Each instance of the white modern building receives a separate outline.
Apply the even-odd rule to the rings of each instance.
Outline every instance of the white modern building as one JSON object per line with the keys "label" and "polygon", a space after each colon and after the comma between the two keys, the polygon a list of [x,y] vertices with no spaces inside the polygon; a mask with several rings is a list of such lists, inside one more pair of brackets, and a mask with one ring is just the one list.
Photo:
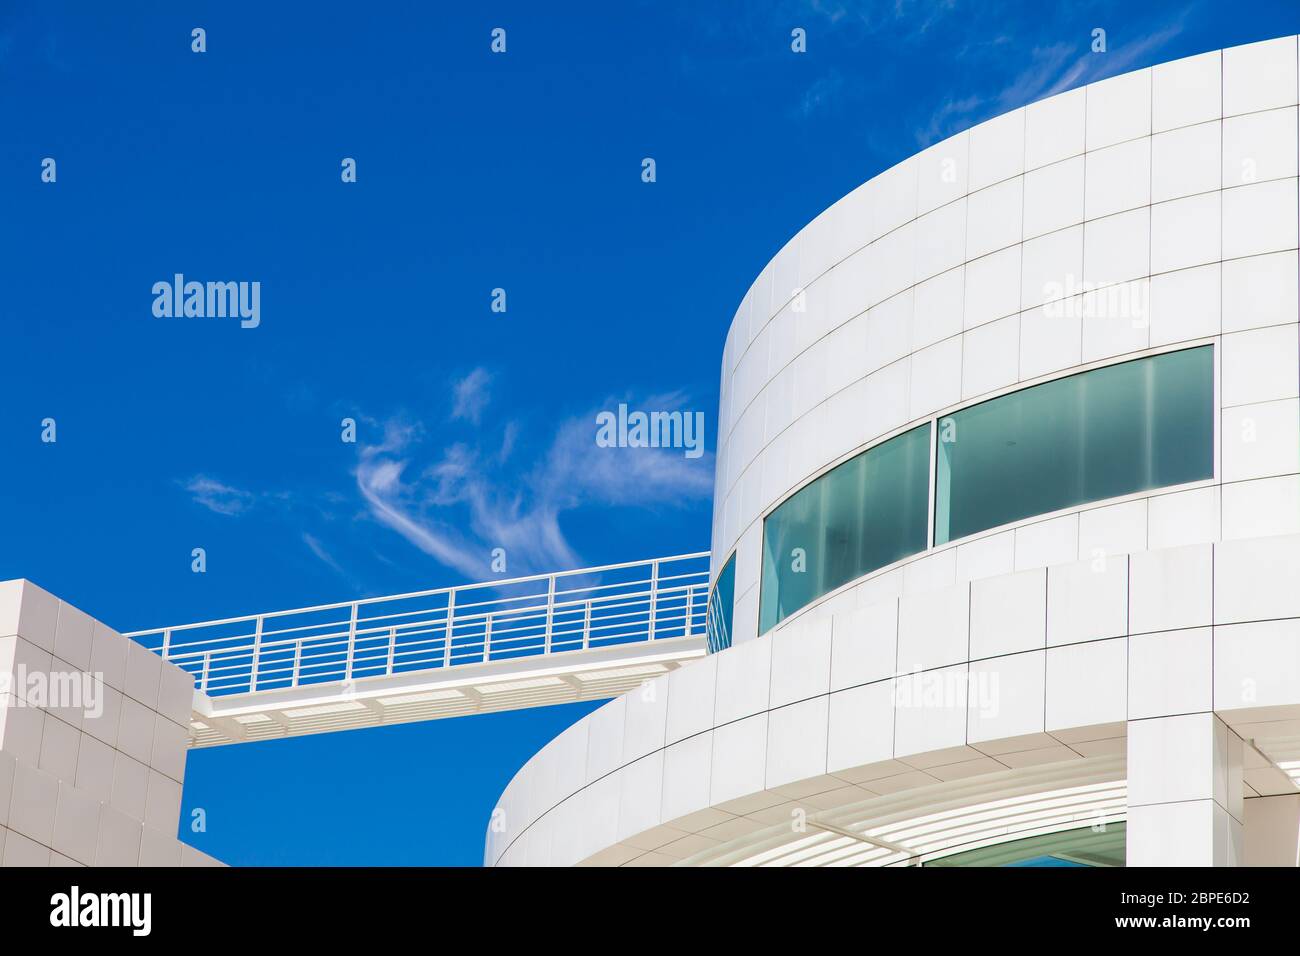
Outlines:
{"label": "white modern building", "polygon": [[1062,865],[1296,865],[1300,815],[1300,477],[1300,366],[1297,359],[1297,37],[1285,37],[1138,70],[1037,102],[940,142],[863,184],[801,230],[759,274],[738,308],[724,347],[710,582],[709,656],[647,682],[576,723],[524,765],[502,796],[485,840],[487,865],[960,865],[1027,862]]}
{"label": "white modern building", "polygon": [[189,624],[123,635],[27,580],[0,581],[0,866],[212,866],[220,863],[176,837],[203,830],[204,818],[180,815],[187,750],[616,696],[704,655],[709,554],[700,553]]}
{"label": "white modern building", "polygon": [[217,862],[177,840],[186,749],[614,696],[522,766],[490,813],[486,865],[1296,865],[1300,848],[1300,218],[1299,37],[1284,37],[1135,71],[1032,104],[940,142],[865,183],[801,230],[760,273],[739,306],[724,346],[711,552],[121,634],[24,580],[0,584],[0,864],[210,865]]}
{"label": "white modern building", "polygon": [[27,581],[0,581],[0,865],[7,867],[60,866],[213,866],[218,861],[177,839],[192,710],[196,699],[192,675]]}

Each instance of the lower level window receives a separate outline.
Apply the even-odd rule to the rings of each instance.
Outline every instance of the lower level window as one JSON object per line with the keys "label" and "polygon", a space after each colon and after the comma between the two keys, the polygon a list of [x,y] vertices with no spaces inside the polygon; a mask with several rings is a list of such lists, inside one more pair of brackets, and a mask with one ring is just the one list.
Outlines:
{"label": "lower level window", "polygon": [[1130,361],[1062,378],[972,406],[938,421],[934,544],[938,545],[1007,523],[1085,503],[1208,478],[1213,476],[1213,353],[1210,345]]}
{"label": "lower level window", "polygon": [[706,616],[707,649],[710,654],[729,648],[732,643],[732,620],[734,604],[735,576],[735,555],[733,554],[725,564],[719,574],[709,598]]}
{"label": "lower level window", "polygon": [[1126,822],[1113,822],[1107,824],[1029,837],[956,853],[923,863],[927,867],[1124,867],[1126,858]]}

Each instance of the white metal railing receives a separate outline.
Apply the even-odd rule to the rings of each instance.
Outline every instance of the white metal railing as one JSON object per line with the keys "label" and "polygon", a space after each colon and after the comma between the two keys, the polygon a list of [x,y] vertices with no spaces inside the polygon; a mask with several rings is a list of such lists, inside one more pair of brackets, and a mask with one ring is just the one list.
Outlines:
{"label": "white metal railing", "polygon": [[517,658],[559,654],[606,646],[703,635],[708,585],[708,552],[704,552],[584,569],[141,631],[127,635],[194,675],[196,688],[212,696],[297,687]]}

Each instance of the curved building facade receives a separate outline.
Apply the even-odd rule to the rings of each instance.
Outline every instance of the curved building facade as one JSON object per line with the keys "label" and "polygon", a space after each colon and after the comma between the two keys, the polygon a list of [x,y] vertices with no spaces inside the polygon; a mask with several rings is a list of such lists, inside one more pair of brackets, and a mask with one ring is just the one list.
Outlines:
{"label": "curved building facade", "polygon": [[1031,104],[940,142],[863,184],[800,231],[761,272],[737,310],[723,349],[707,658],[649,683],[578,722],[527,763],[504,792],[487,837],[486,863],[953,865],[1025,862],[1219,865],[1296,862],[1300,794],[1289,772],[1300,751],[1300,370],[1297,336],[1298,38],[1285,37],[1131,72]]}

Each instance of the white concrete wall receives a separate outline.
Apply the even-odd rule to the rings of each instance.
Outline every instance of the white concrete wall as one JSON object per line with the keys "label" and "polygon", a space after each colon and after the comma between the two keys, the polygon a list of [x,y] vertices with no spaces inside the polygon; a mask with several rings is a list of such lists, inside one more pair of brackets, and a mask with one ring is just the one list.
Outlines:
{"label": "white concrete wall", "polygon": [[[1300,536],[1282,536],[1166,549],[965,581],[921,597],[902,596],[802,623],[711,656],[616,700],[566,730],[526,764],[506,789],[487,837],[486,861],[509,866],[674,861],[786,819],[794,808],[818,809],[1019,768],[1126,755],[1129,775],[1129,838],[1136,862],[1240,863],[1244,809],[1256,794],[1295,791],[1282,773],[1244,767],[1240,739],[1294,748],[1300,719]],[[909,699],[896,690],[919,675],[921,686],[948,679],[959,694],[952,700]],[[1211,829],[1183,830],[1187,813],[1201,816]],[[1231,821],[1236,831],[1216,836],[1213,827]]]}
{"label": "white concrete wall", "polygon": [[[1226,759],[1228,737],[1271,741],[1281,754],[1300,733],[1300,361],[1297,337],[1300,143],[1298,37],[1285,37],[1139,70],[1035,103],[945,140],[863,184],[797,234],[762,271],[739,307],[724,348],[712,554],[714,576],[736,551],[735,647],[616,700],[569,729],[524,766],[503,795],[485,846],[487,863],[667,862],[752,832],[803,802],[814,807],[1043,763],[1126,757],[1133,782],[1129,843],[1132,862],[1239,863],[1262,838],[1251,830],[1250,801],[1294,787],[1275,766]],[[1031,518],[910,557],[823,596],[757,642],[762,519],[798,488],[866,447],[963,406],[1082,369],[1203,342],[1215,345],[1216,432],[1213,479]],[[996,714],[966,706],[902,707],[893,691],[910,671],[937,677],[999,679]],[[1184,733],[1192,760],[1172,767],[1144,742],[1190,720],[1206,733]],[[1146,314],[1103,315],[1087,286],[1132,292]],[[1196,804],[1196,819],[1179,823],[1157,809],[1162,788]],[[1066,304],[1064,319],[1043,307]]]}
{"label": "white concrete wall", "polygon": [[[1142,549],[1300,531],[1300,373],[1297,361],[1297,37],[1286,37],[1135,71],[1035,103],[940,142],[865,183],[799,232],[762,271],[737,310],[724,349],[713,537],[713,576],[736,550],[735,641],[757,635],[762,520],[768,512],[813,477],[871,445],[930,418],[1043,379],[1192,342],[1216,344],[1219,417],[1214,479],[1179,493],[1155,492],[991,530],[870,576],[821,601],[827,615],[881,596],[920,592],[968,578]],[[1124,286],[1150,304],[1145,318],[1098,316],[1099,293],[1068,295],[1084,285]],[[1074,317],[1052,317],[1043,310],[1053,302],[1075,309]]]}
{"label": "white concrete wall", "polygon": [[1294,867],[1300,863],[1300,794],[1274,796],[1247,801],[1244,810],[1246,820],[1244,857],[1247,866],[1279,866]]}
{"label": "white concrete wall", "polygon": [[[1150,717],[1130,722],[1129,735],[1127,866],[1239,866],[1245,863],[1246,840],[1244,770],[1245,745],[1242,738],[1206,707],[1196,711]],[[1210,669],[1186,665],[1172,653],[1167,657],[1184,672],[1200,677]],[[1174,680],[1164,679],[1170,689],[1178,690]]]}
{"label": "white concrete wall", "polygon": [[[219,865],[215,860],[177,839],[194,683],[190,675],[26,580],[0,582],[0,674],[10,678],[0,696],[0,866],[88,865],[129,866]],[[44,698],[32,675],[69,681],[90,689],[69,699]]]}

